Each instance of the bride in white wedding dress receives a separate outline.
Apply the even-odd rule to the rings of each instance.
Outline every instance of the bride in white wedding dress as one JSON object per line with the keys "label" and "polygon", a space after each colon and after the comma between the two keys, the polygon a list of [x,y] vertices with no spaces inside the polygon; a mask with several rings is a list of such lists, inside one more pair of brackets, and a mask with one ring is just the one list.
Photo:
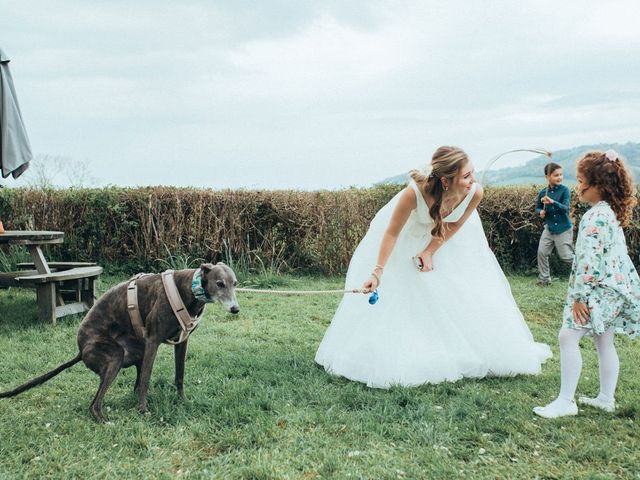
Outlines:
{"label": "bride in white wedding dress", "polygon": [[413,171],[411,183],[377,213],[351,260],[346,280],[347,289],[367,278],[363,288],[379,290],[379,301],[371,306],[364,295],[345,295],[317,351],[315,360],[329,372],[375,387],[387,388],[393,385],[411,386],[457,380],[465,377],[508,376],[539,373],[543,362],[552,355],[548,345],[535,342],[514,300],[508,283],[489,246],[476,208],[482,197],[482,187],[475,182],[473,167],[462,150],[454,147],[440,147],[433,156],[431,165],[425,171]]}

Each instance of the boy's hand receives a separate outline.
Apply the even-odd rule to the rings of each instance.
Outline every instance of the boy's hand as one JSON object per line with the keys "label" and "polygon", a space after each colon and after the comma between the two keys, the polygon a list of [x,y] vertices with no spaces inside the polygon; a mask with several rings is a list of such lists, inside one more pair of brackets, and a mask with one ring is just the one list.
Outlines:
{"label": "boy's hand", "polygon": [[546,215],[546,211],[545,210],[541,210],[540,212],[540,216],[543,220],[544,219]]}
{"label": "boy's hand", "polygon": [[588,307],[585,303],[581,303],[576,301],[573,305],[573,316],[575,323],[582,326],[587,324],[590,319],[590,312]]}

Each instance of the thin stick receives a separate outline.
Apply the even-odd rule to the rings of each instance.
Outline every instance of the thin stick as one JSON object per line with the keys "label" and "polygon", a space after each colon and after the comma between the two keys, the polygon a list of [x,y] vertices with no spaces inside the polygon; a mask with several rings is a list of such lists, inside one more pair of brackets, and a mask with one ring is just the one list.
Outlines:
{"label": "thin stick", "polygon": [[511,153],[522,152],[529,152],[541,154],[546,156],[550,158],[552,157],[552,152],[542,148],[534,148],[530,149],[526,148],[524,149],[516,149],[504,152],[499,154],[490,160],[486,166],[483,170],[480,182],[481,185],[484,185],[484,180],[487,172],[496,161],[503,156]]}
{"label": "thin stick", "polygon": [[[545,189],[545,197],[548,197],[548,193],[549,185],[547,181],[547,185]],[[547,204],[543,204],[543,210],[546,211],[546,208]]]}

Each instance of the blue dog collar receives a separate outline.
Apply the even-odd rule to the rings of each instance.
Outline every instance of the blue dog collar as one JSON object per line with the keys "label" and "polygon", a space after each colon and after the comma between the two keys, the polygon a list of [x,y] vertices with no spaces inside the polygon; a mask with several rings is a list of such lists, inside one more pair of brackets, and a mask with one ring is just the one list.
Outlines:
{"label": "blue dog collar", "polygon": [[191,286],[193,294],[197,300],[207,303],[211,301],[211,300],[206,291],[202,285],[202,273],[201,269],[197,269],[194,273]]}

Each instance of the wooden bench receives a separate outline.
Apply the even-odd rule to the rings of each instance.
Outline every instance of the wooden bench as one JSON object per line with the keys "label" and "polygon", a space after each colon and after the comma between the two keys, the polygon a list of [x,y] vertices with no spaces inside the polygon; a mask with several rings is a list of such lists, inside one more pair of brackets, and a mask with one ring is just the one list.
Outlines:
{"label": "wooden bench", "polygon": [[[102,267],[95,265],[91,266],[83,266],[54,271],[50,273],[39,273],[31,271],[19,272],[11,272],[11,275],[20,274],[12,278],[19,286],[36,288],[39,317],[44,321],[50,321],[55,324],[56,319],[69,314],[78,313],[88,310],[93,306],[95,299],[95,280],[103,271]],[[52,267],[56,262],[50,262]]]}
{"label": "wooden bench", "polygon": [[[72,268],[96,266],[98,264],[94,262],[76,262],[55,261],[51,262],[48,262],[48,265],[52,271],[67,270]],[[27,262],[25,263],[19,263],[15,266],[20,269],[35,269],[36,267],[33,262]]]}
{"label": "wooden bench", "polygon": [[8,272],[0,272],[0,288],[4,288],[19,287],[21,286],[16,278],[20,276],[31,275],[36,275],[40,273],[34,269],[32,270],[24,270]]}

